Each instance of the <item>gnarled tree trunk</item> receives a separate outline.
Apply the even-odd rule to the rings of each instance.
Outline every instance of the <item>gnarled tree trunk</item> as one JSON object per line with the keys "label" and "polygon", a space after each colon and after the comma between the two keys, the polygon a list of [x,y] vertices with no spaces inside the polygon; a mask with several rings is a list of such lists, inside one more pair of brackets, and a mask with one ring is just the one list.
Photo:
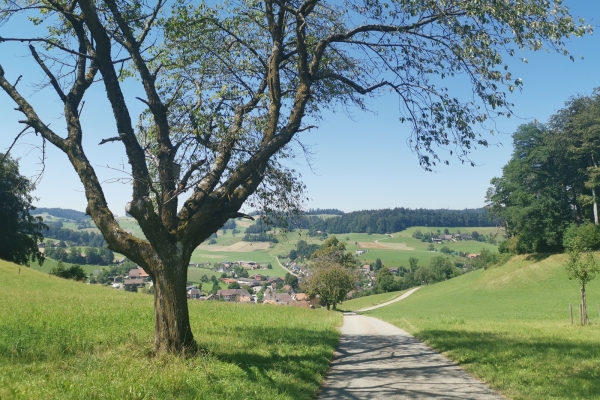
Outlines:
{"label": "gnarled tree trunk", "polygon": [[162,264],[155,268],[154,291],[155,331],[154,350],[158,353],[164,352],[173,353],[183,353],[195,350],[195,343],[189,320],[189,314],[186,291],[187,273],[187,263],[183,264],[182,260],[170,260],[167,266]]}

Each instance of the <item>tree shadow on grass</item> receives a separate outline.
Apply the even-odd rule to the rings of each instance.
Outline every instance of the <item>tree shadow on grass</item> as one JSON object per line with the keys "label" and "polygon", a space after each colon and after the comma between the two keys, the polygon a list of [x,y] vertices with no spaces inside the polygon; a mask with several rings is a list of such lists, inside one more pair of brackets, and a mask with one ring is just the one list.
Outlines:
{"label": "tree shadow on grass", "polygon": [[[329,367],[333,352],[339,342],[339,333],[332,329],[321,331],[303,328],[271,327],[266,328],[256,327],[236,329],[234,334],[242,342],[260,342],[261,350],[256,350],[251,347],[214,350],[209,353],[223,362],[235,364],[246,373],[247,379],[266,384],[295,399],[312,399]],[[275,379],[274,376],[281,376],[282,372],[291,379]]]}
{"label": "tree shadow on grass", "polygon": [[600,391],[600,380],[597,375],[600,368],[600,344],[591,340],[586,341],[564,340],[546,337],[536,338],[515,337],[508,334],[498,334],[486,332],[474,332],[428,329],[418,332],[419,339],[426,341],[440,351],[445,352],[456,361],[474,371],[487,370],[491,373],[484,378],[499,390],[516,389],[521,393],[512,393],[519,397],[550,398],[597,398]]}
{"label": "tree shadow on grass", "polygon": [[558,254],[556,253],[536,253],[528,255],[525,259],[528,261],[532,261],[535,263],[542,261],[548,258],[553,255]]}

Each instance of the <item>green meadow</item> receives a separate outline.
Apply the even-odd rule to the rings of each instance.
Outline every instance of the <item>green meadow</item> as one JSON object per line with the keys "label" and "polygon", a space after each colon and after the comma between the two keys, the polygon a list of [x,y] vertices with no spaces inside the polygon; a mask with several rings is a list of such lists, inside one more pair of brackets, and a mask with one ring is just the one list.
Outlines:
{"label": "green meadow", "polygon": [[27,267],[19,267],[0,260],[0,399],[108,399],[313,399],[327,369],[335,347],[339,339],[339,332],[335,327],[341,323],[341,314],[321,310],[307,310],[294,307],[245,305],[216,302],[190,301],[191,324],[200,349],[197,355],[185,358],[153,355],[153,297],[59,279]]}
{"label": "green meadow", "polygon": [[377,305],[381,304],[394,299],[400,296],[406,292],[406,290],[402,291],[390,292],[367,296],[362,297],[346,301],[337,307],[345,311],[355,311],[360,309]]}
{"label": "green meadow", "polygon": [[478,270],[447,281],[423,287],[403,301],[365,313],[390,322],[411,333],[446,355],[509,398],[518,399],[579,399],[600,397],[600,278],[593,281],[587,288],[588,307],[591,324],[585,327],[569,324],[569,303],[573,304],[575,322],[578,322],[579,287],[577,283],[568,279],[563,267],[566,261],[565,255],[516,256],[506,264],[486,270]]}

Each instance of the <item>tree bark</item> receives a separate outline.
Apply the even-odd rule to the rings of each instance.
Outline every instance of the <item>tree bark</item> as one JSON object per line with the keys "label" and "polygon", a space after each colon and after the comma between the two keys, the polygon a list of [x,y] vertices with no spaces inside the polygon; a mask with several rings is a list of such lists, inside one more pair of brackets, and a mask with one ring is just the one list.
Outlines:
{"label": "tree bark", "polygon": [[585,285],[582,285],[581,290],[582,307],[581,316],[581,324],[583,325],[587,325],[588,320],[587,311],[586,300]]}
{"label": "tree bark", "polygon": [[156,353],[183,353],[195,351],[195,343],[189,320],[189,314],[186,291],[187,273],[187,262],[185,268],[180,260],[170,260],[170,266],[160,265],[156,270],[154,281],[155,338],[154,349]]}

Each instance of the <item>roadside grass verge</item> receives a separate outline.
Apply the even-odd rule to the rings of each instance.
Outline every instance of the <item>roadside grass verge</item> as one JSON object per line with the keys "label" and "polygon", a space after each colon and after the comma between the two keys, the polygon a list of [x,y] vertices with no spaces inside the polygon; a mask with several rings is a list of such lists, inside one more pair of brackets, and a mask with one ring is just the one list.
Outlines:
{"label": "roadside grass verge", "polygon": [[154,356],[152,352],[153,330],[153,297],[64,280],[23,267],[19,275],[17,265],[0,261],[0,399],[53,398],[180,399],[312,399],[328,368],[330,360],[339,338],[339,333],[335,327],[341,323],[341,314],[321,310],[307,310],[293,307],[232,304],[217,302],[190,301],[190,313],[193,332],[201,350],[195,357]]}
{"label": "roadside grass verge", "polygon": [[355,311],[360,309],[377,305],[381,304],[394,299],[398,297],[406,292],[406,290],[401,291],[390,292],[367,296],[362,297],[346,301],[341,304],[338,308],[345,311]]}
{"label": "roadside grass verge", "polygon": [[[597,314],[600,301],[600,278],[587,286],[588,308],[591,325],[584,327],[577,326],[580,295],[577,283],[568,280],[563,268],[567,257],[560,255],[539,257],[516,256],[505,265],[487,270],[475,271],[454,279],[422,288],[403,301],[366,313],[378,317],[404,329],[443,353],[480,379],[486,382],[509,398],[520,399],[540,399],[544,398],[567,399],[598,398],[600,394],[600,319]],[[570,325],[568,304],[573,303],[575,325]]]}

